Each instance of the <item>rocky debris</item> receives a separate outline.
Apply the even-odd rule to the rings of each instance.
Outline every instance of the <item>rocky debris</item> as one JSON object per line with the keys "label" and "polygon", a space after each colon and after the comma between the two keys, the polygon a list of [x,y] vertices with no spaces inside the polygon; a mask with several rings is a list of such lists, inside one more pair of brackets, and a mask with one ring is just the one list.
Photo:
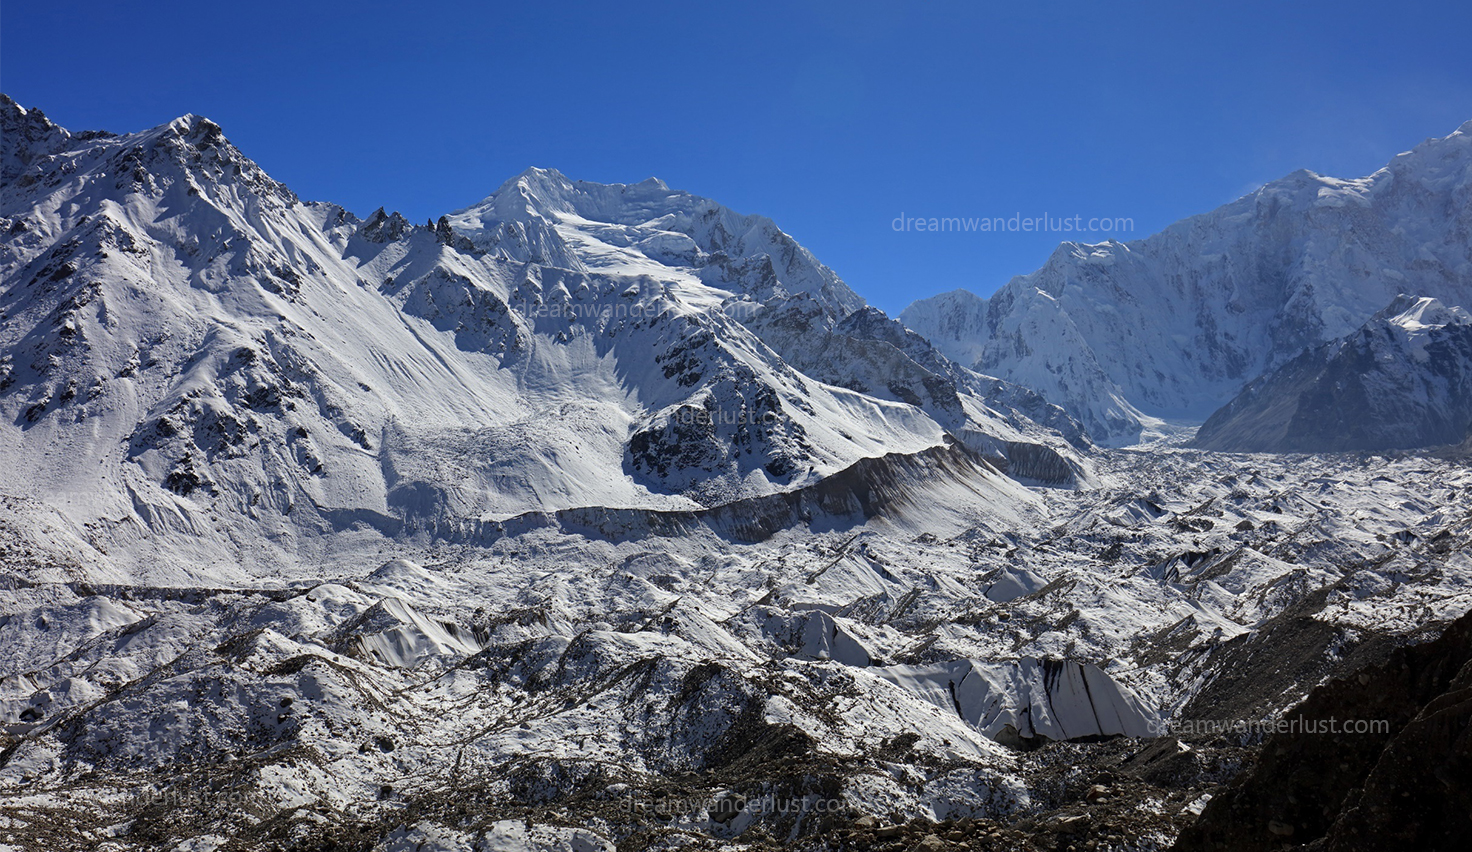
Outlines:
{"label": "rocky debris", "polygon": [[[358,849],[463,835],[463,847],[516,830],[629,848],[794,850],[950,848],[1012,850],[1163,849],[1255,753],[1260,737],[1190,734],[1031,742],[1031,751],[1003,751],[955,712],[876,677],[875,667],[1002,659],[1008,648],[1105,642],[1121,662],[1092,664],[1143,695],[1202,696],[1200,718],[1257,717],[1305,680],[1378,657],[1343,628],[1359,606],[1383,614],[1451,603],[1462,593],[1456,570],[1472,534],[1457,469],[1410,456],[1359,469],[1346,460],[1233,463],[1189,452],[1150,460],[1126,453],[1110,475],[1156,487],[1047,494],[1050,523],[890,537],[865,527],[792,533],[790,518],[853,501],[890,519],[973,457],[958,445],[938,454],[865,463],[864,470],[818,483],[752,545],[647,535],[620,544],[585,521],[472,544],[438,545],[432,566],[398,558],[343,581],[261,592],[24,582],[24,577],[107,560],[84,544],[57,553],[65,529],[9,503],[0,518],[15,587],[0,597],[4,659],[27,662],[0,680],[0,707],[10,708],[0,798],[2,843],[59,849],[96,847],[106,826],[132,819],[138,834],[111,837],[117,849],[167,847],[208,834],[239,838],[236,849],[288,848],[307,840]],[[1300,564],[1262,561],[1290,532],[1233,531],[1237,516],[1270,517],[1287,527],[1293,494],[1312,494],[1323,509],[1295,538]],[[1378,557],[1338,562],[1325,587],[1289,594],[1283,582],[1347,553],[1345,538]],[[1260,627],[1214,640],[1205,602]],[[1146,570],[1175,554],[1212,552],[1166,583]],[[1153,624],[1139,650],[1101,631],[1128,614],[1129,637]],[[1155,604],[1155,596],[1196,591],[1190,618]],[[799,818],[791,803],[810,797],[844,804]],[[1207,532],[1182,531],[1176,517],[1225,519]],[[714,512],[690,514],[667,528],[685,537]],[[964,642],[997,650],[967,658],[947,652]],[[1006,568],[1019,587],[987,598]],[[29,796],[71,797],[39,814]],[[157,790],[147,801],[119,801],[117,791]],[[1044,657],[1036,657],[1039,694],[1050,694]],[[1274,680],[1272,644],[1291,664]],[[1404,540],[1372,533],[1417,529]],[[1346,493],[1319,491],[1320,476]],[[1112,563],[1094,555],[1117,546]],[[880,590],[855,597],[860,582]]]}
{"label": "rocky debris", "polygon": [[1005,455],[1001,470],[1022,481],[1040,483],[1052,486],[1072,486],[1077,484],[1079,472],[1074,463],[1055,449],[1044,444],[1021,441],[1009,441],[1004,444]]}
{"label": "rocky debris", "polygon": [[1382,662],[1316,687],[1305,700],[1281,717],[1294,728],[1268,736],[1252,766],[1212,799],[1196,822],[1181,835],[1174,848],[1183,852],[1214,850],[1320,849],[1325,850],[1461,850],[1472,829],[1472,617],[1471,613],[1452,624],[1433,642],[1391,649]]}

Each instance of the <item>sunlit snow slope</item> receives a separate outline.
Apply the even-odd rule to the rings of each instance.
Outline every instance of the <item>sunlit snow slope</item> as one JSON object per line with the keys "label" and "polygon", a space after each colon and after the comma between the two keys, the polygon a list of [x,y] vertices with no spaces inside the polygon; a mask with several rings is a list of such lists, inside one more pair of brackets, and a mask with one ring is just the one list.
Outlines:
{"label": "sunlit snow slope", "polygon": [[[957,439],[1012,475],[1069,484],[1081,470],[1062,434],[1034,423],[1018,406],[1068,428],[1067,417],[1019,389],[976,376],[926,350],[926,367],[884,340],[863,344],[876,387],[844,387],[787,362],[760,335],[755,320],[772,305],[809,298],[830,328],[863,304],[836,276],[767,220],[742,216],[652,180],[632,186],[574,185],[553,171],[528,170],[475,207],[422,227],[380,210],[364,221],[332,204],[303,202],[236,150],[211,121],[191,115],[138,134],[70,133],[7,99],[0,104],[4,133],[0,263],[0,482],[12,494],[38,495],[83,539],[104,543],[125,570],[148,552],[203,574],[320,555],[382,538],[441,533],[522,515],[585,507],[687,511],[803,488],[868,458],[910,455]],[[882,391],[940,371],[963,376],[967,386],[921,400]],[[827,360],[841,373],[844,354],[838,346]]]}

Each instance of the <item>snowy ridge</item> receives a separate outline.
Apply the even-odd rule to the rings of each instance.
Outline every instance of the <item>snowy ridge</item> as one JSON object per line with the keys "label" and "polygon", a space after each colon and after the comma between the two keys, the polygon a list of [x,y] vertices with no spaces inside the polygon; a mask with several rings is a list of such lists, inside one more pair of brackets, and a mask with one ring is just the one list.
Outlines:
{"label": "snowy ridge", "polygon": [[482,202],[448,216],[449,225],[478,247],[517,260],[584,271],[604,271],[633,276],[644,274],[665,279],[684,292],[718,302],[739,297],[758,303],[798,293],[810,294],[831,311],[842,316],[864,304],[834,273],[763,216],[742,216],[709,200],[675,190],[654,178],[632,185],[573,182],[555,170],[532,168],[508,181]]}
{"label": "snowy ridge", "polygon": [[1472,303],[1472,131],[1471,122],[1445,138],[1428,140],[1369,177],[1346,181],[1301,170],[1204,215],[1183,220],[1146,239],[1090,245],[1063,242],[1039,271],[1013,279],[988,300],[960,291],[916,302],[900,318],[961,364],[1034,389],[1081,420],[1097,440],[1128,444],[1161,427],[1156,420],[1201,421],[1259,374],[1283,364],[1305,349],[1349,334],[1401,292],[1417,293],[1459,306]]}

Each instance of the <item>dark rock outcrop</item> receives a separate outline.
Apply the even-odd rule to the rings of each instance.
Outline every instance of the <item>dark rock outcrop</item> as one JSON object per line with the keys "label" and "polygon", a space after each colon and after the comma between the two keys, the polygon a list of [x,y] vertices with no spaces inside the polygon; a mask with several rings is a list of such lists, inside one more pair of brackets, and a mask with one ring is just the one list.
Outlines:
{"label": "dark rock outcrop", "polygon": [[1306,849],[1342,852],[1381,850],[1462,850],[1472,835],[1472,613],[1456,621],[1436,641],[1392,650],[1381,663],[1315,688],[1304,702],[1283,717],[1281,728],[1264,742],[1257,762],[1210,802],[1198,821],[1181,835],[1174,849],[1181,851]]}
{"label": "dark rock outcrop", "polygon": [[1466,438],[1472,418],[1472,318],[1459,308],[1447,308],[1432,299],[1401,296],[1352,335],[1306,351],[1277,370],[1256,379],[1201,426],[1194,445],[1206,449],[1235,452],[1329,452],[1403,449],[1454,444]]}

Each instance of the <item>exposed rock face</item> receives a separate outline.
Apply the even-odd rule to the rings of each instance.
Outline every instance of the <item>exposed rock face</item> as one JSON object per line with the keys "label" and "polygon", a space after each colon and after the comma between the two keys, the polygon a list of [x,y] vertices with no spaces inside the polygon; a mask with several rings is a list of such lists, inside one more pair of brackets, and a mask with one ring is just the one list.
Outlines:
{"label": "exposed rock face", "polygon": [[67,131],[53,123],[39,109],[21,110],[8,95],[0,94],[0,134],[5,138],[4,155],[0,162],[0,182],[8,183],[22,178],[32,160],[39,154],[49,153],[71,136]]}
{"label": "exposed rock face", "polygon": [[1303,350],[1350,334],[1400,292],[1419,293],[1452,304],[1472,304],[1472,125],[1471,121],[1448,137],[1427,141],[1367,178],[1346,181],[1299,171],[1209,213],[1184,220],[1147,239],[1091,245],[1064,242],[1040,270],[1011,280],[987,300],[961,290],[914,303],[899,318],[951,357],[976,370],[1033,388],[1083,422],[1095,439],[1128,443],[1151,426],[1151,417],[1200,421],[1231,398],[1246,382],[1289,361]]}
{"label": "exposed rock face", "polygon": [[412,229],[412,225],[398,212],[387,214],[381,206],[364,221],[357,231],[358,235],[369,242],[378,243],[392,242],[401,238]]}
{"label": "exposed rock face", "polygon": [[926,339],[875,308],[863,308],[838,319],[814,298],[802,294],[769,304],[744,322],[791,365],[820,380],[877,397],[918,406],[973,450],[984,455],[1010,475],[1036,484],[1072,486],[1079,481],[1081,471],[1070,450],[1087,450],[1091,445],[1080,424],[1032,390],[966,369],[942,355]]}
{"label": "exposed rock face", "polygon": [[1322,452],[1403,449],[1459,443],[1467,437],[1472,420],[1472,316],[1459,307],[1447,308],[1434,299],[1401,296],[1353,334],[1302,354],[1279,369],[1256,380],[1202,425],[1194,444],[1205,449],[1242,452]]}
{"label": "exposed rock face", "polygon": [[[1394,650],[1379,664],[1318,687],[1282,720],[1298,729],[1271,735],[1260,750],[1258,762],[1209,803],[1198,822],[1183,833],[1175,847],[1180,852],[1225,849],[1233,850],[1308,849],[1350,852],[1391,849],[1463,850],[1472,831],[1472,614],[1455,621],[1437,641]],[[1381,726],[1360,730],[1361,722]]]}

